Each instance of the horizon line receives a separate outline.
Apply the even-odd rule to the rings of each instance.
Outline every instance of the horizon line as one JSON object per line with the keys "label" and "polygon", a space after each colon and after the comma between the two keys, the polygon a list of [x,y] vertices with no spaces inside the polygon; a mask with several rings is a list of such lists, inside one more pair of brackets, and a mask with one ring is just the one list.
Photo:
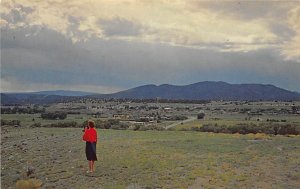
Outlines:
{"label": "horizon line", "polygon": [[209,81],[205,80],[207,81],[201,81],[188,84],[171,84],[167,83],[157,84],[143,84],[138,86],[132,87],[127,88],[119,91],[108,93],[104,93],[93,91],[75,90],[69,90],[60,88],[60,89],[47,90],[31,91],[4,91],[1,89],[0,93],[2,94],[17,93],[21,94],[22,93],[32,93],[51,92],[57,91],[76,92],[85,93],[104,94],[102,95],[108,94],[112,94],[128,90],[140,87],[153,85],[157,87],[165,85],[178,86],[186,86],[195,84],[208,82],[215,83],[224,83],[232,85],[266,85],[272,86],[286,90],[292,92],[300,93],[299,91],[295,90],[291,90],[281,87],[276,86],[278,85],[267,83],[233,83],[222,81]]}

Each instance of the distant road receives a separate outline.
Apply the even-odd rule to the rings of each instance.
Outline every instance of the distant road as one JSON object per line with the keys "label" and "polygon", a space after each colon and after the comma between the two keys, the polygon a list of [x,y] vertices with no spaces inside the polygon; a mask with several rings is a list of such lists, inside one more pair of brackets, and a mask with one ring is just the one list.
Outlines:
{"label": "distant road", "polygon": [[182,122],[184,124],[185,123],[193,121],[197,119],[197,117],[189,117],[188,119],[181,121],[176,122],[170,125],[166,126],[166,129],[168,129],[176,126],[181,124]]}

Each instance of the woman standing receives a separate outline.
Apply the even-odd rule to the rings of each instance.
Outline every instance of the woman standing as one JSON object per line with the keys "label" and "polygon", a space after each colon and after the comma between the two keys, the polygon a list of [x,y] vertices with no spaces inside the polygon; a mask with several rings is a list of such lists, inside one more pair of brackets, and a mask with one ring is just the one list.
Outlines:
{"label": "woman standing", "polygon": [[94,161],[97,161],[96,150],[97,136],[97,132],[95,129],[95,125],[94,121],[90,120],[89,119],[87,126],[84,130],[83,140],[86,141],[86,150],[85,148],[87,160],[89,161],[89,171],[87,172],[91,173],[94,172]]}

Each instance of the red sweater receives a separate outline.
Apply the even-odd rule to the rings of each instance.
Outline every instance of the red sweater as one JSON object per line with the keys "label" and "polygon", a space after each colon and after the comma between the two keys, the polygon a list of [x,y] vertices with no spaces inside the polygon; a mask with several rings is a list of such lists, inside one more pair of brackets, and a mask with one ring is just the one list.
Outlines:
{"label": "red sweater", "polygon": [[89,128],[91,129],[86,129],[84,134],[83,136],[83,140],[89,142],[97,142],[97,131],[93,128]]}

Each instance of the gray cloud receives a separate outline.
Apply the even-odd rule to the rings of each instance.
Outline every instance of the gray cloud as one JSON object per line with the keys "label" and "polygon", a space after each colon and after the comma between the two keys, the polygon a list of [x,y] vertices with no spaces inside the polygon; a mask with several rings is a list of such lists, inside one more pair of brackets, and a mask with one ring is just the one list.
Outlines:
{"label": "gray cloud", "polygon": [[220,18],[224,16],[227,17],[233,17],[237,19],[241,19],[247,21],[258,19],[266,19],[268,25],[271,31],[277,36],[281,38],[281,40],[290,40],[296,33],[289,26],[287,22],[288,14],[291,9],[295,7],[300,6],[300,1],[235,1],[213,2],[193,1],[191,4],[191,10],[196,11],[200,11],[202,7],[209,9],[217,13]]}
{"label": "gray cloud", "polygon": [[269,26],[270,30],[279,37],[283,40],[285,41],[287,40],[291,40],[296,34],[297,33],[293,30],[285,23],[275,22],[277,23],[270,23]]}
{"label": "gray cloud", "polygon": [[31,7],[27,7],[20,4],[16,4],[11,10],[10,12],[6,14],[2,13],[1,16],[1,18],[7,21],[8,23],[12,24],[16,24],[21,22],[25,22],[26,20],[27,15],[33,12],[35,10]]}
{"label": "gray cloud", "polygon": [[[233,83],[267,83],[274,84],[280,87],[300,91],[299,85],[300,77],[300,65],[292,61],[284,61],[277,49],[267,49],[245,53],[241,52],[220,52],[212,50],[183,48],[159,44],[153,44],[137,42],[131,42],[119,40],[103,40],[94,37],[87,41],[75,43],[56,32],[47,28],[25,27],[14,29],[7,28],[2,31],[1,49],[2,57],[1,55],[2,71],[1,78],[6,80],[13,78],[18,81],[22,81],[23,85],[35,83],[41,83],[78,86],[87,85],[102,85],[123,88],[128,88],[150,83],[159,84],[165,83],[176,84],[189,84],[195,82],[206,80],[212,80],[216,81],[220,80]],[[26,35],[29,33],[37,33],[34,35]]]}
{"label": "gray cloud", "polygon": [[110,20],[106,20],[100,19],[98,22],[99,26],[104,30],[104,34],[107,36],[136,36],[141,34],[142,26],[138,24],[128,20],[121,18],[115,18]]}
{"label": "gray cloud", "polygon": [[70,16],[68,17],[69,25],[67,29],[67,36],[69,36],[74,39],[74,38],[77,39],[86,39],[87,37],[87,33],[83,31],[81,31],[78,29],[82,21],[83,22],[85,19],[81,17],[71,16]]}

